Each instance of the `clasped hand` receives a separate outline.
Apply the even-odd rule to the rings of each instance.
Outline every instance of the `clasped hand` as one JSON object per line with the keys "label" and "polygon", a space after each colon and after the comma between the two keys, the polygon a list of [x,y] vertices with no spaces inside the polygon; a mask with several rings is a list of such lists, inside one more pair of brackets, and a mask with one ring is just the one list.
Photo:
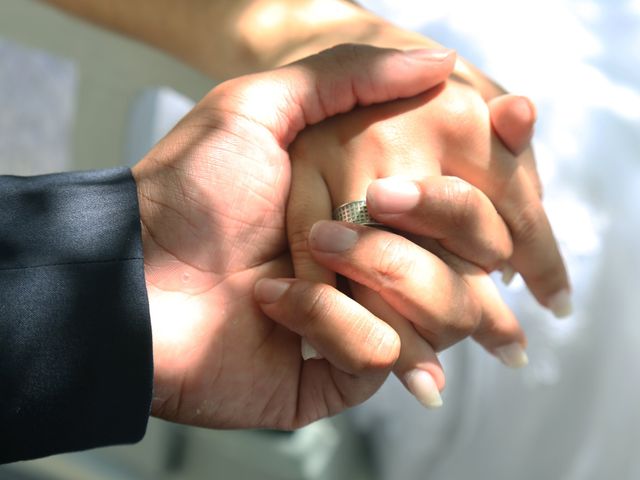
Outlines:
{"label": "clasped hand", "polygon": [[[486,312],[464,278],[487,274],[483,268],[508,260],[511,249],[509,230],[487,198],[498,206],[489,189],[486,197],[469,184],[452,188],[462,196],[442,197],[438,189],[451,189],[452,179],[413,182],[418,194],[414,205],[402,212],[384,212],[384,184],[374,182],[368,196],[374,214],[387,224],[420,236],[413,242],[391,233],[352,226],[332,239],[352,236],[343,256],[322,247],[329,226],[318,225],[308,236],[314,262],[342,274],[380,294],[353,293],[363,306],[335,287],[335,282],[295,274],[286,231],[297,209],[313,208],[313,201],[295,203],[297,185],[306,185],[294,170],[303,163],[289,157],[289,147],[304,128],[355,108],[405,98],[428,103],[431,94],[419,95],[444,82],[456,61],[452,52],[420,50],[406,53],[360,46],[341,46],[273,71],[237,78],[217,86],[133,170],[139,192],[147,282],[153,330],[155,368],[153,414],[175,421],[211,427],[249,427],[296,428],[360,403],[373,394],[393,368],[412,371],[424,360],[424,346],[441,348],[460,338],[443,335],[453,329],[435,330],[441,314],[411,300],[404,308],[387,278],[421,281],[423,299],[453,294],[448,313]],[[498,230],[493,242],[482,227],[470,232],[449,229],[446,215],[441,217],[440,242],[427,244],[422,237],[437,236],[416,218],[451,204],[455,211],[462,197],[476,200],[459,211],[465,220],[476,214]],[[427,264],[404,271],[405,263],[387,262],[389,278],[369,271],[371,258],[398,250]],[[300,355],[300,337],[305,337],[324,358],[305,362]],[[427,358],[429,376],[440,390],[444,381],[434,354]],[[363,174],[356,193],[365,196],[367,182],[398,171]],[[508,340],[525,343],[514,318]],[[472,258],[465,256],[463,234],[469,233]],[[546,230],[536,240],[537,249],[549,244]],[[427,325],[414,320],[426,311],[433,322]],[[460,255],[444,264],[438,259],[449,258],[445,247]],[[409,173],[423,179],[430,171],[417,169]],[[525,273],[523,260],[514,257],[513,264]],[[567,284],[564,269],[558,281],[562,289]],[[408,385],[413,392],[425,382]],[[428,246],[435,254],[419,249],[418,245]],[[442,170],[456,174],[454,165]],[[340,196],[329,195],[334,203]]]}

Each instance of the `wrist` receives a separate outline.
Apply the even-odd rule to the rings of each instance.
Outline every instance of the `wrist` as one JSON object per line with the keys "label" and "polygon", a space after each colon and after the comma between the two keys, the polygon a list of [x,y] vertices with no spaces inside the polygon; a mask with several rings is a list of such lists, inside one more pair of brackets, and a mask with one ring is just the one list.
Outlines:
{"label": "wrist", "polygon": [[[267,0],[251,2],[236,15],[232,36],[237,42],[236,50],[242,53],[239,64],[244,73],[269,69],[290,63],[341,43],[360,43],[387,48],[407,49],[420,48],[442,48],[441,44],[423,35],[399,27],[347,0]],[[486,100],[507,92],[464,59],[458,59],[453,76],[475,87]]]}
{"label": "wrist", "polygon": [[145,250],[146,244],[146,237],[148,234],[147,228],[150,206],[150,194],[147,190],[149,186],[145,180],[144,170],[141,164],[143,162],[140,162],[131,168],[131,173],[134,179],[136,186],[136,190],[138,202],[138,207],[142,230],[142,241],[143,251]]}
{"label": "wrist", "polygon": [[372,21],[382,22],[382,20],[367,14],[367,12],[352,3],[341,0],[258,0],[249,3],[236,18],[235,29],[242,50],[246,52],[256,70],[262,70],[276,67],[307,56],[340,43],[355,42],[366,35]]}

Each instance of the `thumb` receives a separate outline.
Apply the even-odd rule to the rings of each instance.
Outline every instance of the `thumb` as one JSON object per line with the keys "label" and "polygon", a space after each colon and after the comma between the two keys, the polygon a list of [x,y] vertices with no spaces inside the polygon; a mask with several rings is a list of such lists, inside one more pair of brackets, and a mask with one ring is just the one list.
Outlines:
{"label": "thumb", "polygon": [[405,51],[378,48],[370,46],[348,44],[335,47],[272,71],[240,77],[222,84],[214,90],[229,102],[224,108],[238,113],[266,127],[285,150],[300,131],[308,125],[314,124],[334,115],[349,111],[357,105],[362,106],[415,96],[446,80],[453,69],[456,55],[452,50],[436,49],[424,49]]}
{"label": "thumb", "polygon": [[527,147],[531,139],[533,132],[533,127],[536,120],[536,109],[532,102],[526,97],[506,94],[495,98],[488,102],[492,125],[497,135],[507,148],[516,156],[522,153]]}
{"label": "thumb", "polygon": [[537,170],[536,161],[530,143],[532,137],[537,114],[534,104],[526,97],[507,94],[496,97],[488,102],[492,126],[496,135],[507,149],[513,154],[524,167],[540,198],[542,197],[542,183]]}

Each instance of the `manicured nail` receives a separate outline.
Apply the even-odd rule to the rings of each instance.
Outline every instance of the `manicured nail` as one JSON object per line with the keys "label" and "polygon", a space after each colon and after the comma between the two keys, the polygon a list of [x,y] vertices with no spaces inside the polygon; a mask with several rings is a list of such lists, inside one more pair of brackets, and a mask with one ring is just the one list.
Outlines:
{"label": "manicured nail", "polygon": [[390,178],[379,179],[374,181],[369,185],[367,193],[367,203],[371,209],[376,211],[376,213],[389,214],[401,213],[412,209],[418,204],[421,192],[418,186],[415,182],[397,177],[388,177]]}
{"label": "manicured nail", "polygon": [[342,224],[336,222],[320,221],[313,225],[311,229],[309,239],[310,245],[313,249],[329,253],[339,253],[348,250],[355,245],[358,239],[358,233]]}
{"label": "manicured nail", "polygon": [[291,285],[290,281],[276,279],[262,278],[256,284],[254,290],[255,297],[258,302],[261,303],[267,304],[276,302],[290,287]]}
{"label": "manicured nail", "polygon": [[514,268],[510,265],[509,264],[505,264],[501,271],[502,271],[501,281],[502,281],[504,285],[509,286],[515,277],[516,273],[517,273]]}
{"label": "manicured nail", "polygon": [[419,60],[434,62],[441,62],[445,60],[454,54],[454,50],[443,48],[435,48],[427,49],[422,48],[418,49],[405,50],[407,51],[403,52],[410,57]]}
{"label": "manicured nail", "polygon": [[304,336],[301,340],[301,353],[303,360],[316,359],[322,359],[323,357],[308,341]]}
{"label": "manicured nail", "polygon": [[511,368],[521,368],[526,366],[529,362],[527,354],[520,344],[516,343],[511,344],[496,348],[494,351],[495,355],[501,360],[504,365]]}
{"label": "manicured nail", "polygon": [[418,369],[414,369],[405,374],[405,381],[408,387],[411,392],[421,404],[427,408],[433,409],[441,407],[443,403],[440,393],[432,376],[426,371]]}
{"label": "manicured nail", "polygon": [[571,315],[573,311],[571,297],[569,290],[563,289],[558,292],[549,298],[547,306],[552,312],[556,318],[563,318],[567,317]]}

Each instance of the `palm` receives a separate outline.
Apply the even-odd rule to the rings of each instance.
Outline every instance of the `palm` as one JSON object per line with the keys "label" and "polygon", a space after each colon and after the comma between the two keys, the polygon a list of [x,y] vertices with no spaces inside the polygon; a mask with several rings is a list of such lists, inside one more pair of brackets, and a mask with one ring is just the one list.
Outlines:
{"label": "palm", "polygon": [[[154,344],[157,372],[163,372],[163,378],[156,377],[154,413],[180,422],[229,427],[260,426],[292,428],[345,408],[344,404],[318,404],[304,392],[335,390],[331,368],[327,362],[303,363],[300,357],[300,338],[264,316],[252,299],[255,282],[260,278],[291,276],[292,272],[285,235],[285,209],[290,177],[288,156],[265,131],[265,138],[253,143],[241,140],[231,149],[219,149],[218,129],[198,127],[202,130],[197,137],[205,140],[176,156],[160,144],[141,165],[149,169],[159,162],[172,162],[172,178],[163,178],[165,185],[176,185],[176,195],[163,195],[177,200],[170,205],[147,198],[162,221],[157,228],[144,221],[145,259],[154,331]],[[171,135],[195,134],[180,125]],[[237,138],[241,139],[242,125],[235,125]],[[229,130],[223,134],[229,140]]]}

